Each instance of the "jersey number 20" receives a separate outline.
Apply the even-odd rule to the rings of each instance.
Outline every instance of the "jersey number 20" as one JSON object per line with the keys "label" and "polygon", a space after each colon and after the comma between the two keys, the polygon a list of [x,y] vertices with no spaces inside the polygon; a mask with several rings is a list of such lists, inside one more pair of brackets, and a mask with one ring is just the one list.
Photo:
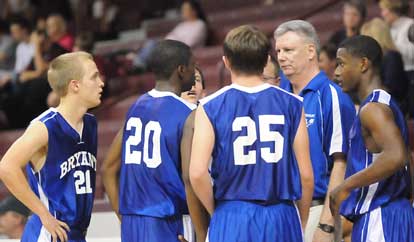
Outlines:
{"label": "jersey number 20", "polygon": [[[261,159],[268,163],[276,163],[283,157],[283,151],[284,139],[280,132],[270,130],[270,125],[275,124],[284,125],[285,120],[283,115],[259,115],[259,128],[260,142],[274,142],[274,151],[273,153],[269,147],[264,147],[260,148]],[[245,165],[256,164],[256,150],[249,150],[246,155],[244,151],[246,146],[252,146],[257,139],[256,124],[250,117],[246,116],[242,117],[237,117],[233,122],[232,127],[232,131],[235,132],[241,131],[244,127],[247,129],[247,136],[240,136],[235,139],[233,146],[235,165]]]}
{"label": "jersey number 20", "polygon": [[[161,128],[160,123],[155,121],[151,121],[147,123],[144,129],[144,141],[143,152],[139,151],[131,151],[131,146],[136,146],[140,144],[142,140],[142,136],[143,126],[141,119],[135,117],[131,117],[127,122],[126,126],[126,130],[129,131],[135,128],[135,132],[131,132],[130,136],[126,139],[125,154],[125,164],[141,164],[142,159],[146,164],[148,168],[154,168],[158,167],[161,163],[160,138],[161,132]],[[153,133],[152,138],[152,157],[149,156],[149,141],[151,132]]]}

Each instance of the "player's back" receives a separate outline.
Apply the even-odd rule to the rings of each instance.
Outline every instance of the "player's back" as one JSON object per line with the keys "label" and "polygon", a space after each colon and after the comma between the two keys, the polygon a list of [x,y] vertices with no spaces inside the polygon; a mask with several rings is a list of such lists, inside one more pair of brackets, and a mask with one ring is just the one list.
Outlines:
{"label": "player's back", "polygon": [[301,119],[302,109],[302,103],[301,98],[270,85],[266,84],[250,88],[233,84],[220,90],[211,96],[201,100],[205,111],[213,127],[215,135],[215,143],[213,151],[213,159],[211,169],[211,174],[214,181],[214,195],[217,202],[233,200],[251,201],[262,204],[273,204],[283,200],[296,200],[301,198],[301,191],[300,176],[297,162],[292,148],[295,136]]}
{"label": "player's back", "polygon": [[180,144],[184,125],[188,116],[196,106],[183,100],[171,92],[162,92],[155,89],[143,95],[132,106],[127,114],[122,143],[122,159],[120,179],[120,213],[128,215],[142,215],[162,218],[172,216],[181,215],[188,212],[185,197],[185,192],[181,174]]}
{"label": "player's back", "polygon": [[[410,198],[410,175],[407,167],[400,170],[391,176],[369,186],[359,189],[353,190],[349,197],[342,203],[341,210],[342,214],[352,219],[398,199]],[[356,118],[350,132],[350,150],[349,148],[346,176],[346,178],[366,168],[371,165],[379,154],[369,152],[366,148],[362,132],[361,122],[358,114],[358,118]],[[407,147],[408,147],[408,132],[404,116],[400,110],[397,103],[393,100],[389,94],[383,90],[377,89],[372,92],[361,105],[361,108],[370,102],[377,103],[381,103],[387,105],[391,110],[394,116],[394,120]]]}
{"label": "player's back", "polygon": [[[39,171],[35,171],[30,162],[26,168],[28,178],[31,188],[49,210],[52,215],[69,225],[71,229],[70,238],[81,238],[85,235],[90,219],[92,211],[95,188],[96,164],[97,142],[97,125],[95,117],[90,114],[85,114],[83,118],[83,129],[81,134],[71,127],[61,114],[55,109],[51,108],[34,120],[44,123],[48,131],[48,143],[46,160],[43,166]],[[36,215],[33,220],[29,220],[27,228],[26,235],[33,239],[36,234],[47,233],[43,228],[40,232],[41,223],[39,219]]]}

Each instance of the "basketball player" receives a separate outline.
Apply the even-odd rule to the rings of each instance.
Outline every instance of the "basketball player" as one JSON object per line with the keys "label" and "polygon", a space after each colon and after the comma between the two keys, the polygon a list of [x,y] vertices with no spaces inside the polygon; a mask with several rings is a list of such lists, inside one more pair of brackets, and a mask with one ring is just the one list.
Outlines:
{"label": "basketball player", "polygon": [[[157,79],[155,89],[141,96],[131,107],[127,114],[121,142],[121,132],[115,139],[104,165],[104,184],[114,210],[119,212],[121,219],[122,241],[128,242],[143,241],[150,242],[179,241],[178,236],[183,235],[189,242],[194,241],[194,235],[189,218],[188,213],[185,190],[182,177],[182,168],[185,162],[181,159],[180,146],[184,128],[187,124],[187,119],[196,105],[188,102],[178,96],[184,91],[190,90],[194,83],[194,61],[190,48],[186,45],[180,42],[172,40],[161,40],[151,53],[149,64]],[[119,179],[116,174],[120,171]]]}
{"label": "basketball player", "polygon": [[350,147],[348,158],[345,181],[333,190],[330,195],[332,214],[337,213],[340,206],[340,213],[354,222],[352,237],[352,242],[367,241],[385,242],[404,241],[414,241],[414,214],[409,200],[411,192],[410,175],[407,149],[408,145],[407,128],[404,118],[396,102],[387,92],[382,89],[380,74],[382,55],[381,47],[373,38],[365,36],[356,36],[346,40],[340,44],[337,54],[338,65],[335,74],[341,83],[344,91],[357,93],[361,104],[359,113],[353,124],[350,133]]}
{"label": "basketball player", "polygon": [[[301,98],[264,82],[262,73],[267,61],[270,43],[264,34],[252,26],[241,26],[230,31],[225,38],[223,59],[226,67],[230,70],[233,84],[222,89],[200,101],[202,105],[196,110],[195,125],[190,167],[190,179],[194,190],[208,211],[212,215],[208,235],[209,242],[228,242],[249,241],[274,242],[276,238],[281,241],[303,241],[301,221],[305,227],[313,190],[313,175],[309,155],[308,136],[304,119]],[[209,171],[210,157],[212,157],[211,170],[214,186],[213,190]],[[300,217],[295,206],[295,201],[298,201]]]}
{"label": "basketball player", "polygon": [[[34,213],[27,222],[21,241],[25,242],[42,241],[60,241],[83,242],[90,220],[94,200],[97,142],[97,125],[95,117],[86,111],[100,104],[100,98],[104,84],[100,78],[97,68],[90,54],[83,52],[75,52],[59,56],[51,62],[48,72],[48,81],[52,88],[60,97],[60,104],[56,109],[52,108],[46,111],[37,118],[33,120],[25,132],[9,149],[0,163],[0,175],[7,188]],[[26,166],[28,181],[22,171]]]}

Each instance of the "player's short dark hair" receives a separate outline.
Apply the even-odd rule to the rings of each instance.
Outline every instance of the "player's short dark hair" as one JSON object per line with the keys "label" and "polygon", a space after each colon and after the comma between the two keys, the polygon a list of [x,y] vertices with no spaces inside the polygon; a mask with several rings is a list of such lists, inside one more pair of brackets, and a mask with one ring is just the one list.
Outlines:
{"label": "player's short dark hair", "polygon": [[366,17],[367,11],[366,4],[364,0],[349,0],[345,1],[344,5],[352,6],[353,7],[360,13],[361,19],[361,24]]}
{"label": "player's short dark hair", "polygon": [[346,49],[347,53],[351,54],[353,56],[363,58],[367,58],[371,62],[373,67],[376,71],[380,71],[383,56],[381,47],[376,40],[368,36],[360,35],[352,37],[345,40],[340,44],[338,48],[342,48]]}
{"label": "player's short dark hair", "polygon": [[176,69],[181,65],[188,66],[191,58],[192,54],[191,50],[189,46],[181,42],[173,40],[160,40],[155,46],[151,52],[147,62],[149,70],[153,72],[157,79],[168,80]]}
{"label": "player's short dark hair", "polygon": [[18,25],[23,29],[27,30],[28,33],[30,33],[32,29],[32,25],[31,25],[30,21],[23,17],[17,16],[15,17],[13,17],[10,22],[10,26],[16,24],[14,25]]}
{"label": "player's short dark hair", "polygon": [[328,57],[330,60],[334,60],[336,59],[336,55],[337,49],[336,45],[330,42],[327,43],[321,47],[321,52],[325,52]]}
{"label": "player's short dark hair", "polygon": [[255,75],[263,73],[263,68],[266,66],[268,55],[271,45],[266,35],[255,27],[250,25],[244,25],[231,30],[226,36],[223,47],[224,54],[230,63],[232,70],[245,74],[251,74]]}

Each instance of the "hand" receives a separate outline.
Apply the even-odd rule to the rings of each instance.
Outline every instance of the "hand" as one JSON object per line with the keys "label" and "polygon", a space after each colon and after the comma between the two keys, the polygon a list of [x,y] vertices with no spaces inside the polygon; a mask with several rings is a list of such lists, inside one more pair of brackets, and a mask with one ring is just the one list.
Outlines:
{"label": "hand", "polygon": [[24,83],[28,81],[29,79],[30,81],[30,76],[29,72],[25,71],[24,71],[19,75],[19,79],[18,79],[20,83]]}
{"label": "hand", "polygon": [[47,231],[51,234],[52,240],[53,242],[57,242],[59,238],[61,242],[67,242],[68,240],[67,231],[71,231],[70,230],[69,226],[65,223],[54,218],[51,214],[47,214],[46,216],[40,218],[44,227],[45,227]]}
{"label": "hand", "polygon": [[2,76],[4,77],[0,78],[0,88],[4,87],[9,81],[10,83],[11,77],[9,75],[5,75],[7,76]]}
{"label": "hand", "polygon": [[183,235],[179,235],[178,238],[180,242],[188,242],[184,237]]}
{"label": "hand", "polygon": [[316,229],[313,236],[312,242],[332,242],[334,239],[334,234],[332,233],[327,233],[323,231],[319,228],[316,228]]}
{"label": "hand", "polygon": [[342,202],[349,196],[350,192],[349,190],[345,188],[344,183],[343,183],[330,192],[329,199],[330,197],[330,208],[331,212],[334,217],[339,215],[339,208]]}

